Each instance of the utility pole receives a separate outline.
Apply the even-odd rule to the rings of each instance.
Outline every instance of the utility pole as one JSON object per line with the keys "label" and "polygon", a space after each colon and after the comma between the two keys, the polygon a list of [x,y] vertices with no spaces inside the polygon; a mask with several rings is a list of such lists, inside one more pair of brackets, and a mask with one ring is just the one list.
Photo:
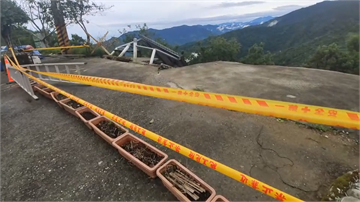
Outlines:
{"label": "utility pole", "polygon": [[[69,38],[67,32],[66,26],[62,9],[60,2],[60,0],[52,0],[51,2],[51,6],[52,14],[54,19],[54,23],[56,28],[57,37],[58,37],[59,46],[68,46],[70,45]],[[62,54],[66,54],[68,50],[69,49],[61,49]]]}

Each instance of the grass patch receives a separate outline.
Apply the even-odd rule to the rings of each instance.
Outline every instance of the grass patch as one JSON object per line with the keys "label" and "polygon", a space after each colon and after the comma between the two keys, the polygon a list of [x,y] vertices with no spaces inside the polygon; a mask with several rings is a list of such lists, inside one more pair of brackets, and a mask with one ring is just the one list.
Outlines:
{"label": "grass patch", "polygon": [[196,91],[205,92],[205,90],[201,88],[197,87],[192,90]]}
{"label": "grass patch", "polygon": [[359,180],[359,172],[357,169],[356,171],[352,171],[345,174],[339,177],[331,184],[329,192],[320,200],[325,201],[333,201],[335,200],[343,197],[346,196],[346,191],[353,186],[354,183]]}
{"label": "grass patch", "polygon": [[276,121],[281,122],[289,121],[287,120],[289,119],[281,118],[276,117]]}

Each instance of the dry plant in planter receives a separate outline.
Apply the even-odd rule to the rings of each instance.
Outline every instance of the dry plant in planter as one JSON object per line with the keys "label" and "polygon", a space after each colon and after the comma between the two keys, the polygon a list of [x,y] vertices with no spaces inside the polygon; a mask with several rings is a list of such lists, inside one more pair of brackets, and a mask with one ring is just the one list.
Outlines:
{"label": "dry plant in planter", "polygon": [[82,108],[86,108],[86,107],[79,103],[75,101],[70,99],[71,98],[67,98],[65,99],[64,99],[60,101],[59,102],[65,110],[69,112],[71,114],[77,117],[79,117],[75,112],[76,110],[80,110]]}
{"label": "dry plant in planter", "polygon": [[211,201],[216,194],[214,189],[185,167],[177,161],[172,159],[166,163],[157,170],[157,175],[162,181],[165,187],[172,193],[173,193],[178,200],[190,202],[191,201]]}
{"label": "dry plant in planter", "polygon": [[146,142],[129,133],[125,134],[125,135],[118,138],[113,142],[113,146],[118,149],[119,153],[128,160],[141,170],[147,174],[152,178],[156,178],[156,170],[164,163],[168,156],[164,153]]}
{"label": "dry plant in planter", "polygon": [[128,132],[129,131],[117,123],[103,116],[100,116],[96,118],[91,120],[88,122],[96,134],[97,134],[105,140],[110,144],[118,137]]}

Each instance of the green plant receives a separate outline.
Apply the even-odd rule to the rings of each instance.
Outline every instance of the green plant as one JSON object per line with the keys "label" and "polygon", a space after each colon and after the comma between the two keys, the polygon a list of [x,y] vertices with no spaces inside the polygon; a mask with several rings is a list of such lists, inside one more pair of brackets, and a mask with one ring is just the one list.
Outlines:
{"label": "green plant", "polygon": [[248,53],[249,54],[240,61],[246,64],[263,65],[272,65],[274,64],[273,59],[273,54],[271,54],[268,50],[265,54],[264,52],[264,48],[265,44],[262,42],[258,45],[259,44],[254,44],[253,46],[249,48]]}
{"label": "green plant", "polygon": [[203,45],[202,43],[197,43],[198,49],[195,51],[199,54],[198,55],[197,57],[191,58],[191,64],[192,64],[215,61],[236,61],[239,53],[241,45],[239,44],[235,38],[232,38],[228,40],[222,37],[212,37],[207,45]]}
{"label": "green plant", "polygon": [[201,88],[197,87],[192,90],[196,91],[205,92],[205,90]]}

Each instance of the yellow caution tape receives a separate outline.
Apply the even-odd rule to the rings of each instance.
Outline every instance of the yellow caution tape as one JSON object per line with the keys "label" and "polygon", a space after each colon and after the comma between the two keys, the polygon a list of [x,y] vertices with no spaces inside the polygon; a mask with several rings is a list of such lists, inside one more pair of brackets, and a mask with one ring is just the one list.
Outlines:
{"label": "yellow caution tape", "polygon": [[77,46],[68,46],[52,47],[42,48],[26,49],[22,50],[24,51],[28,51],[41,50],[45,50],[60,49],[67,49],[78,48],[85,47],[89,47],[89,45],[81,45]]}
{"label": "yellow caution tape", "polygon": [[137,125],[116,115],[88,102],[51,85],[41,80],[26,73],[24,68],[15,64],[8,58],[11,64],[24,74],[30,78],[47,87],[73,100],[118,123],[148,138],[173,150],[189,158],[210,168],[219,172],[244,184],[252,188],[265,194],[281,201],[303,201],[299,199],[275,188],[258,180],[238,171],[212,159],[206,156],[196,152],[177,143],[148,130]]}
{"label": "yellow caution tape", "polygon": [[189,90],[178,89],[165,87],[148,85],[120,80],[98,77],[59,73],[53,73],[41,72],[30,70],[36,73],[45,75],[61,79],[80,83],[114,90],[149,96],[185,102],[237,111],[262,115],[289,119],[297,121],[310,122],[314,123],[347,128],[356,129],[360,129],[360,113],[346,110],[317,106],[286,102],[240,96],[214,93],[193,91]]}

